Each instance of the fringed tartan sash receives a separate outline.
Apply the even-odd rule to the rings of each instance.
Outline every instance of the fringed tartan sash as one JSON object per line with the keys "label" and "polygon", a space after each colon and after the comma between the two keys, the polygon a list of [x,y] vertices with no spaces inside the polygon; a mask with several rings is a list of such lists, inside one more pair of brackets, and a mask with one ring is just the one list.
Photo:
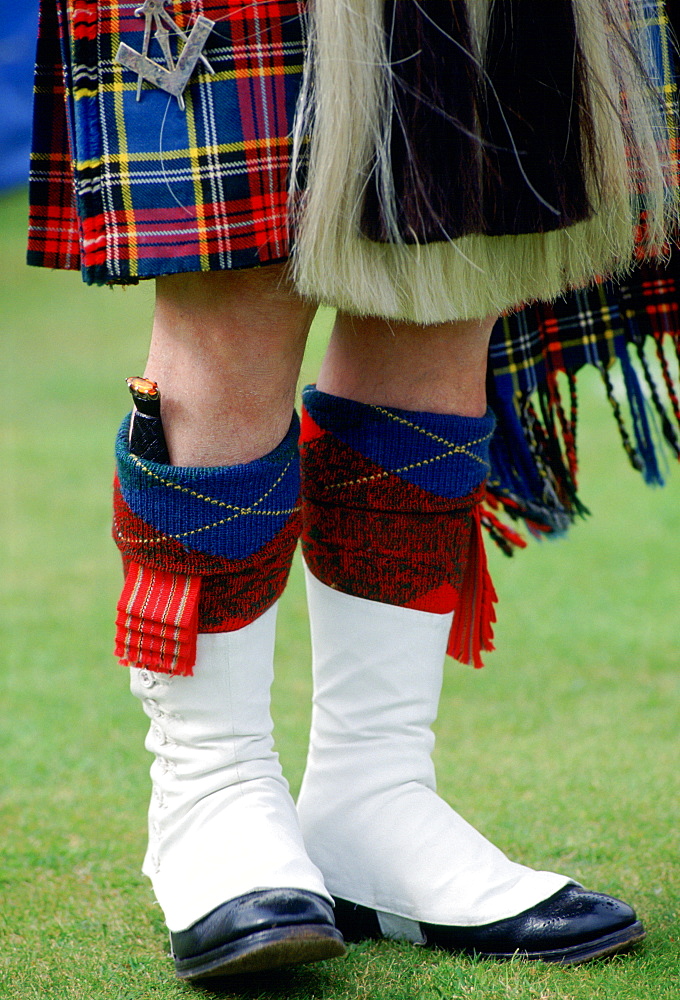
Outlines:
{"label": "fringed tartan sash", "polygon": [[674,252],[666,266],[643,266],[618,285],[608,282],[579,291],[553,303],[538,303],[499,321],[493,331],[489,359],[489,403],[498,421],[491,447],[491,464],[487,500],[512,518],[524,521],[533,534],[560,533],[588,511],[578,496],[578,371],[590,366],[598,370],[629,462],[651,485],[663,485],[668,462],[680,459],[680,390],[678,382],[680,339],[680,254]]}
{"label": "fringed tartan sash", "polygon": [[481,509],[488,469],[488,447],[494,424],[493,417],[473,418],[412,412],[355,403],[307,387],[303,393],[301,456],[303,491],[303,553],[310,569],[324,584],[362,598],[435,613],[455,611],[448,652],[462,662],[482,666],[481,651],[492,649],[495,592],[489,576],[481,535]]}
{"label": "fringed tartan sash", "polygon": [[236,631],[257,618],[277,600],[285,587],[300,528],[298,440],[299,422],[296,416],[284,441],[270,454],[251,463],[225,468],[189,468],[163,465],[138,458],[128,451],[129,417],[123,422],[116,444],[117,474],[114,486],[114,538],[122,554],[126,577],[118,608],[116,627],[116,655],[123,664],[148,667],[160,672],[190,675],[195,661],[197,632]]}

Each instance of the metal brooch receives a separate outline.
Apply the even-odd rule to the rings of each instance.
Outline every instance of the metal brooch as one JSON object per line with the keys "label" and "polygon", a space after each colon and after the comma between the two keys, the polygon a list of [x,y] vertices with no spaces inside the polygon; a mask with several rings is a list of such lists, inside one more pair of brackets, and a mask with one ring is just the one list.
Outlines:
{"label": "metal brooch", "polygon": [[[116,55],[116,61],[137,74],[137,101],[141,100],[142,84],[144,80],[176,97],[180,108],[185,109],[183,93],[198,62],[201,61],[209,73],[213,74],[214,70],[202,51],[215,23],[204,16],[198,16],[189,35],[180,28],[164,8],[167,0],[146,0],[142,5],[134,11],[136,16],[145,18],[143,46],[140,52],[121,42]],[[154,35],[165,59],[165,67],[148,57],[152,30],[155,25]],[[175,61],[169,37],[172,31],[184,42],[184,47]]]}

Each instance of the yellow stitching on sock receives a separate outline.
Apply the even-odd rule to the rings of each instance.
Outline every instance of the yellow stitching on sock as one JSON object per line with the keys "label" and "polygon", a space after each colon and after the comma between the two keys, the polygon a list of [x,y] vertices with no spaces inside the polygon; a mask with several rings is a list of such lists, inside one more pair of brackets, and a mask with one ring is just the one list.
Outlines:
{"label": "yellow stitching on sock", "polygon": [[[371,404],[367,404],[374,410],[386,416],[393,421],[400,423],[430,438],[438,443],[441,443],[451,447],[455,447],[452,442],[435,434],[416,424],[396,415],[390,411],[377,405]],[[484,442],[490,440],[493,435],[493,428],[489,433],[475,440],[466,443],[465,447],[471,447]]]}
{"label": "yellow stitching on sock", "polygon": [[488,469],[490,465],[485,460],[472,452],[467,452],[467,446],[462,445],[455,446],[449,451],[394,470],[390,470],[368,477],[361,477],[355,480],[350,480],[332,484],[324,487],[324,491],[332,490],[354,485],[363,484],[393,475],[398,475],[412,470],[416,468],[420,468],[456,454],[464,454]]}
{"label": "yellow stitching on sock", "polygon": [[270,495],[285,476],[293,462],[292,458],[283,470],[281,474],[268,491],[267,491],[248,508],[242,508],[210,497],[196,492],[164,478],[153,472],[136,456],[131,454],[130,457],[137,466],[149,477],[157,480],[160,484],[213,505],[237,511],[241,513],[252,513],[251,508],[260,504]]}
{"label": "yellow stitching on sock", "polygon": [[120,532],[116,532],[117,539],[123,542],[137,544],[158,544],[169,538],[177,540],[219,527],[234,520],[246,514],[261,516],[280,516],[289,515],[300,511],[300,505],[286,510],[272,511],[257,511],[249,509],[241,509],[232,516],[204,526],[181,533],[158,536],[151,538],[135,538],[124,536]]}

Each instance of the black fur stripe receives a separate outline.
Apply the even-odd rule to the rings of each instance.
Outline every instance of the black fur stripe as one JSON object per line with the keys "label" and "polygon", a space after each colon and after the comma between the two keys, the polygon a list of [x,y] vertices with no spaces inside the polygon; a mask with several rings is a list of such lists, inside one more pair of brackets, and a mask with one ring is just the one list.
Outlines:
{"label": "black fur stripe", "polygon": [[[398,233],[407,242],[433,242],[475,233],[495,235],[551,231],[587,218],[590,212],[585,179],[587,164],[594,154],[591,117],[587,101],[586,69],[578,41],[572,3],[567,0],[492,0],[484,67],[474,54],[465,0],[385,0],[385,28],[394,84],[394,110],[391,141],[392,172],[398,210]],[[374,175],[367,186],[362,223],[364,234],[380,242],[390,238],[380,200],[379,186]]]}

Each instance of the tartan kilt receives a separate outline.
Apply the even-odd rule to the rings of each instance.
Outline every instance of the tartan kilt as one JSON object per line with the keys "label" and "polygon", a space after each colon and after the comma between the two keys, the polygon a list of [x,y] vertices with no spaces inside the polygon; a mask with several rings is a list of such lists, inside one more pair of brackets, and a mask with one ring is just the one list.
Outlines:
{"label": "tartan kilt", "polygon": [[[28,262],[36,265],[80,269],[87,283],[125,283],[166,273],[246,267],[287,259],[289,253],[288,204],[293,126],[305,59],[306,0],[166,0],[158,6],[182,29],[189,32],[199,14],[215,22],[204,51],[215,73],[198,64],[186,91],[186,113],[175,99],[145,82],[139,95],[136,74],[115,59],[121,42],[140,53],[144,47],[144,18],[137,15],[139,0],[40,0],[40,22],[35,85],[34,139],[31,164]],[[580,153],[574,148],[571,166],[551,166],[565,203],[551,223],[531,214],[513,221],[519,196],[530,190],[525,181],[487,199],[511,217],[488,228],[488,234],[527,242],[525,257],[532,275],[547,267],[550,228],[570,228],[569,246],[578,241],[577,222],[584,214]],[[649,66],[656,92],[667,101],[670,79],[669,48],[661,0],[634,0],[640,4],[654,65]],[[441,201],[455,211],[467,211],[462,182],[479,158],[465,154],[460,168],[448,173]],[[545,141],[558,128],[570,130],[571,112],[570,108],[541,108],[531,126]],[[482,277],[481,284],[497,287],[502,256],[498,243],[473,226],[468,235],[479,233],[490,255],[485,267],[495,278]],[[515,277],[504,293],[502,308],[536,297],[548,297],[541,281],[532,292]],[[527,46],[527,2],[515,45]],[[149,56],[165,62],[158,36],[150,38]],[[475,90],[471,81],[450,79],[448,91]],[[675,137],[673,113],[658,127]],[[518,246],[511,242],[512,272],[517,272]],[[298,263],[304,257],[301,238],[296,240]],[[369,266],[368,285],[380,284]],[[530,109],[518,108],[520,120],[530,114]],[[319,0],[318,6],[334,6],[334,0]],[[574,77],[567,58],[567,79]],[[177,46],[171,30],[168,46]],[[404,276],[392,274],[392,285]]]}
{"label": "tartan kilt", "polygon": [[[41,266],[80,270],[87,284],[128,283],[170,273],[250,267],[288,259],[290,247],[287,204],[292,154],[292,128],[302,79],[305,48],[305,0],[171,0],[166,9],[180,28],[188,31],[199,13],[216,22],[205,49],[215,75],[198,66],[186,91],[186,112],[174,98],[145,83],[138,103],[136,75],[114,61],[121,40],[142,51],[144,20],[134,14],[141,0],[41,0],[35,86],[34,137],[31,164],[28,263]],[[498,321],[492,339],[489,362],[489,398],[499,423],[493,441],[489,501],[513,518],[521,518],[537,533],[563,530],[584,510],[576,491],[576,373],[587,364],[599,369],[629,460],[651,483],[661,483],[664,449],[680,457],[677,349],[680,338],[680,253],[675,253],[667,267],[647,265],[619,284],[601,283],[552,302],[530,305]],[[661,52],[659,88],[667,104],[670,139],[675,140],[677,92],[668,51],[667,16],[677,12],[674,4],[642,0]],[[507,540],[491,511],[485,525],[504,548]],[[612,381],[611,368],[618,363],[624,378]],[[157,42],[152,39],[150,57],[161,58]]]}
{"label": "tartan kilt", "polygon": [[[31,158],[28,263],[53,268],[80,269],[86,283],[130,283],[167,273],[249,267],[286,259],[289,251],[287,201],[292,125],[302,72],[304,48],[304,0],[229,0],[171,1],[165,10],[187,34],[198,13],[216,22],[205,48],[214,76],[199,63],[185,92],[186,111],[181,110],[176,99],[144,82],[139,102],[136,75],[114,60],[121,41],[140,52],[143,48],[144,18],[134,15],[142,0],[40,0],[40,21],[35,80],[33,152]],[[162,62],[160,43],[152,36],[148,56]]]}

